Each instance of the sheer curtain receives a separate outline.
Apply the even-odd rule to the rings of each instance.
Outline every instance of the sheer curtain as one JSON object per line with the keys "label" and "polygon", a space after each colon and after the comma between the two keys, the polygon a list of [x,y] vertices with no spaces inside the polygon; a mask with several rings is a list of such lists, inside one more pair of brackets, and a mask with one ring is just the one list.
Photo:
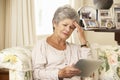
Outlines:
{"label": "sheer curtain", "polygon": [[34,1],[32,0],[6,0],[6,7],[5,18],[6,16],[5,23],[5,48],[9,47],[20,46],[27,46],[32,45],[34,44],[36,39],[35,32],[34,11]]}
{"label": "sheer curtain", "polygon": [[4,37],[5,33],[4,35],[4,30],[5,22],[4,24],[5,18],[5,14],[4,16],[5,10],[4,11],[5,5],[5,1],[4,0],[0,0],[0,50],[4,48],[4,39],[5,41]]}

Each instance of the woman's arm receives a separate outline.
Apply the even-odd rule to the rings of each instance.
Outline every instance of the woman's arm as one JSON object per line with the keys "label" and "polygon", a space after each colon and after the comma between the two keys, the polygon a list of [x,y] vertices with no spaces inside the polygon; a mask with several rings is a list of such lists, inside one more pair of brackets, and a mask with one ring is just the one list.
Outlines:
{"label": "woman's arm", "polygon": [[79,39],[81,43],[81,47],[87,47],[87,41],[85,37],[84,31],[80,25],[76,22],[73,23],[77,29]]}
{"label": "woman's arm", "polygon": [[36,79],[45,80],[49,80],[47,79],[52,80],[59,80],[58,77],[58,69],[54,69],[48,68],[50,69],[46,68],[46,66],[47,62],[45,50],[45,46],[42,46],[41,43],[39,43],[33,48],[32,53],[32,60],[33,74],[33,78],[36,80]]}
{"label": "woman's arm", "polygon": [[41,67],[37,68],[34,67],[33,75],[34,79],[46,80],[50,79],[51,80],[59,80],[58,77],[58,70],[56,69],[52,70],[54,69],[47,69],[49,70],[45,69],[45,67],[42,69]]}

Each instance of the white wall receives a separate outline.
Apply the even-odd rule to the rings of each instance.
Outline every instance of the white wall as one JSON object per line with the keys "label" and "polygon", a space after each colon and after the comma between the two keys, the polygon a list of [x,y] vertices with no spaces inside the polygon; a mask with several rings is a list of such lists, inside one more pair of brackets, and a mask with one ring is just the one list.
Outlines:
{"label": "white wall", "polygon": [[0,0],[0,50],[4,48],[4,40],[5,42],[4,38],[4,34],[5,36],[4,32],[5,20],[5,0]]}

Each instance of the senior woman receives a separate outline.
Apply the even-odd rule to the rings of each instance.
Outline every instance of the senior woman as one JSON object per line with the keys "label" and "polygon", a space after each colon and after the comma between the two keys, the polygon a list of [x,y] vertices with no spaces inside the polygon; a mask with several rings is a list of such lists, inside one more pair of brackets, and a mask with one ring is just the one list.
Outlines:
{"label": "senior woman", "polygon": [[[79,21],[79,17],[77,13],[72,7],[68,6],[62,6],[57,9],[55,13],[52,21],[54,29],[54,32],[50,36],[39,41],[38,42],[33,49],[32,56],[33,74],[34,80],[81,80],[81,77],[79,76],[77,76],[81,71],[78,69],[74,67],[74,65],[79,59],[86,58],[90,55],[90,50],[86,45],[86,40],[84,36],[84,33],[82,29],[78,23]],[[66,41],[70,36],[72,33],[77,27],[77,32],[79,36],[80,40],[82,46],[70,43]]]}

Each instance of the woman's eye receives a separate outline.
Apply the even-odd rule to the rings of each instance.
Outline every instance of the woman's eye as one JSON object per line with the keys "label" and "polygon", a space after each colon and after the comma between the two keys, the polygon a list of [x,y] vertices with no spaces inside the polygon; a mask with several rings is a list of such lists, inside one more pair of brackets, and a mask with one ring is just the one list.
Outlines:
{"label": "woman's eye", "polygon": [[69,26],[71,30],[72,28],[74,31],[75,27],[76,26],[70,26],[67,24],[63,24],[64,28],[65,27]]}
{"label": "woman's eye", "polygon": [[71,29],[75,29],[75,27],[74,26],[70,26]]}
{"label": "woman's eye", "polygon": [[67,26],[67,24],[63,24],[63,26]]}

